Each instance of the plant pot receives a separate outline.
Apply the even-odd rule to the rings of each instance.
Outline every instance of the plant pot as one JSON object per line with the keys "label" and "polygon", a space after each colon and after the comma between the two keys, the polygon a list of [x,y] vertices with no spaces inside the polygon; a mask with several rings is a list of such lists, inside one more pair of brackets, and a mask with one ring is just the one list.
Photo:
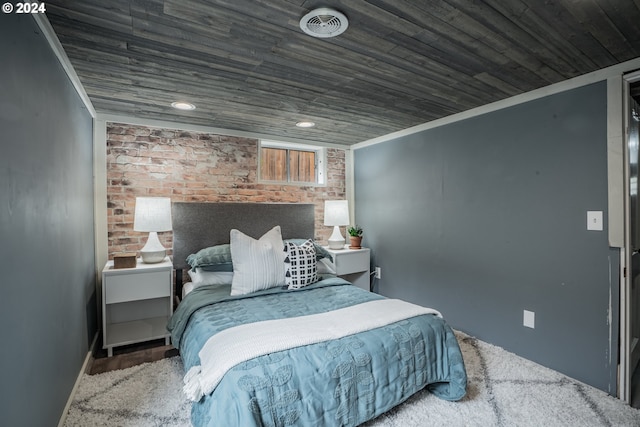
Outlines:
{"label": "plant pot", "polygon": [[360,249],[361,247],[362,236],[354,237],[356,236],[350,236],[350,244],[349,248],[352,249]]}

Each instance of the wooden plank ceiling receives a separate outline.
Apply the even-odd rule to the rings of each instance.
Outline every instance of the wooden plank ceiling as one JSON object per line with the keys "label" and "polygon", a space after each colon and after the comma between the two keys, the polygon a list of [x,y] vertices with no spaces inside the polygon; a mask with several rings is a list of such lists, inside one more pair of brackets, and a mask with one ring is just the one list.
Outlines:
{"label": "wooden plank ceiling", "polygon": [[[301,140],[332,144],[349,145],[460,112],[632,59],[640,56],[640,2],[636,0],[334,0],[316,1],[292,0],[46,0],[47,15],[97,112],[181,122],[269,135],[285,140]],[[349,29],[339,37],[325,39],[313,38],[300,31],[299,19],[315,7],[333,7],[349,17]],[[197,110],[182,113],[169,107],[174,100],[187,100],[197,105]],[[315,121],[317,127],[303,130],[293,125],[302,119]]]}

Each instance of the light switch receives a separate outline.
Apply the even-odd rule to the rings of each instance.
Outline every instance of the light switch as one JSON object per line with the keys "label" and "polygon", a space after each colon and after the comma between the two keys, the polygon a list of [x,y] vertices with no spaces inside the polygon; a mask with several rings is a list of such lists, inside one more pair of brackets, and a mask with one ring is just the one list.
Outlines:
{"label": "light switch", "polygon": [[603,231],[603,211],[587,211],[587,230],[598,231]]}
{"label": "light switch", "polygon": [[524,310],[523,321],[523,326],[531,328],[535,328],[535,312]]}

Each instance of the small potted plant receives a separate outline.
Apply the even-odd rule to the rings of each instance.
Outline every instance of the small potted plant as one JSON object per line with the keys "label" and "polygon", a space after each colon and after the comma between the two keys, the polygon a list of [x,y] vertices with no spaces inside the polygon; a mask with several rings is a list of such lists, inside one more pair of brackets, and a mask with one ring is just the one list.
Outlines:
{"label": "small potted plant", "polygon": [[350,236],[350,244],[349,249],[360,249],[361,245],[363,230],[360,226],[357,225],[348,227],[347,231]]}

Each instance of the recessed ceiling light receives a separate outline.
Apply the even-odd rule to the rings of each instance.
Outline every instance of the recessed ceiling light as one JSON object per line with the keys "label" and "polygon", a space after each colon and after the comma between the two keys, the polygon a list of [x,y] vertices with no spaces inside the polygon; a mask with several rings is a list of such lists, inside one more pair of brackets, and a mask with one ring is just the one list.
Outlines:
{"label": "recessed ceiling light", "polygon": [[184,101],[176,101],[171,104],[172,107],[176,109],[183,110],[193,110],[196,108],[194,104]]}
{"label": "recessed ceiling light", "polygon": [[310,128],[315,126],[315,123],[311,121],[301,121],[296,123],[296,126],[302,128]]}

